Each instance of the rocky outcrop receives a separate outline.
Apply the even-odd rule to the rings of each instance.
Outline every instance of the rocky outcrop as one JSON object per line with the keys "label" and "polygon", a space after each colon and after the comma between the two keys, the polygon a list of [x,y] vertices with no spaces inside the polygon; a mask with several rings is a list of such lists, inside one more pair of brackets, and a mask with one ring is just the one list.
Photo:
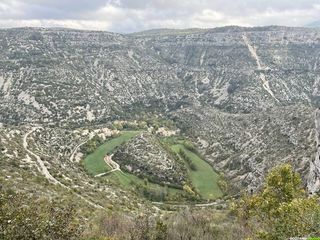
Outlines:
{"label": "rocky outcrop", "polygon": [[317,193],[320,189],[320,109],[318,109],[315,114],[315,141],[316,151],[315,158],[311,161],[310,162],[310,169],[307,188],[308,187],[309,194]]}
{"label": "rocky outcrop", "polygon": [[193,141],[197,143],[202,153],[206,158],[218,170],[222,172],[233,183],[240,188],[248,187],[255,189],[260,186],[264,181],[265,174],[272,168],[281,163],[290,163],[299,171],[306,184],[309,171],[309,161],[314,159],[314,109],[309,107],[299,105],[295,106],[281,107],[260,112],[244,114],[232,114],[213,109],[205,108],[194,110],[189,108],[182,109],[171,117],[179,120],[179,126],[183,127],[189,136],[193,137]]}
{"label": "rocky outcrop", "polygon": [[117,149],[112,158],[116,162],[120,165],[121,169],[134,174],[143,178],[147,178],[154,182],[165,183],[182,186],[183,182],[186,181],[187,171],[183,163],[179,162],[176,158],[163,148],[158,139],[149,133],[144,132],[133,139],[122,145]]}
{"label": "rocky outcrop", "polygon": [[[320,48],[320,31],[316,29],[276,27],[251,28],[229,27],[212,29],[156,30],[126,35],[104,32],[70,30],[66,29],[44,29],[28,28],[0,30],[0,122],[7,124],[20,124],[39,123],[44,125],[68,127],[100,124],[118,119],[135,118],[145,113],[150,113],[174,120],[182,131],[199,143],[205,143],[202,150],[210,162],[237,185],[255,187],[260,185],[266,171],[280,162],[292,162],[306,180],[306,174],[309,170],[309,162],[313,158],[313,110],[320,102],[319,54]],[[312,161],[310,168],[316,170],[316,163]],[[310,179],[317,179],[311,175]]]}
{"label": "rocky outcrop", "polygon": [[319,59],[320,31],[315,29],[274,27],[254,28],[227,27],[216,29],[180,31],[156,31],[130,35],[122,35],[114,33],[60,29],[39,29],[27,28],[0,30],[0,55],[2,60],[0,67],[0,122],[12,123],[33,122],[57,124],[74,124],[80,126],[85,123],[101,123],[117,117],[133,116],[137,111],[155,109],[159,112],[173,111],[182,107],[193,106],[214,107],[231,113],[245,113],[264,110],[271,107],[284,106],[295,103],[309,104],[318,101],[319,86]]}

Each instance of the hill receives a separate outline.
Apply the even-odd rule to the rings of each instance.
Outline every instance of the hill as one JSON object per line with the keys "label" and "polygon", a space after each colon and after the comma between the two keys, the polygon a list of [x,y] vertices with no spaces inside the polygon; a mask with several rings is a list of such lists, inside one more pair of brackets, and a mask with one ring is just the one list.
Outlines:
{"label": "hill", "polygon": [[[159,30],[125,35],[107,32],[33,28],[7,29],[0,30],[0,121],[4,127],[1,131],[4,163],[10,163],[13,158],[16,166],[23,165],[29,158],[36,159],[23,149],[21,140],[33,123],[44,127],[29,135],[34,143],[29,146],[44,158],[51,171],[60,176],[71,174],[78,181],[79,165],[67,160],[72,153],[78,151],[77,146],[90,137],[72,132],[80,128],[98,129],[102,125],[110,127],[115,120],[138,120],[150,115],[169,120],[198,146],[205,158],[235,186],[235,192],[242,188],[254,189],[261,186],[264,175],[273,166],[281,162],[291,162],[302,175],[307,185],[309,172],[314,175],[318,168],[310,168],[310,162],[314,160],[314,112],[320,103],[319,53],[320,39],[320,29],[279,27],[275,26],[248,28],[231,26],[214,29]],[[82,171],[86,183],[92,180]],[[33,172],[38,175],[35,164]]]}

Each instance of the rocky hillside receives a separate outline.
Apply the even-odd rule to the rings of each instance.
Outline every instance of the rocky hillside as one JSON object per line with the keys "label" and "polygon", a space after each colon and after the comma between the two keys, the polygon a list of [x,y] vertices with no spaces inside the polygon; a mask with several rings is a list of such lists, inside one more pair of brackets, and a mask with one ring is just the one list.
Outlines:
{"label": "rocky hillside", "polygon": [[134,112],[124,112],[125,109],[138,110],[157,107],[157,111],[171,111],[184,106],[203,106],[214,107],[230,112],[248,112],[297,103],[311,104],[318,101],[319,90],[319,55],[320,31],[311,29],[275,27],[253,28],[228,27],[208,30],[193,30],[181,32],[170,31],[159,34],[144,33],[133,35],[121,35],[112,33],[69,30],[35,29],[12,29],[0,31],[0,52],[1,60],[0,75],[1,121],[7,123],[36,122],[76,122],[80,124],[84,121],[99,122],[113,118],[115,113],[120,117]]}
{"label": "rocky hillside", "polygon": [[310,165],[310,174],[308,180],[308,189],[311,194],[315,193],[315,192],[319,191],[320,187],[320,108],[316,111],[315,116],[315,138],[316,154],[314,160],[311,160]]}
{"label": "rocky hillside", "polygon": [[142,178],[147,178],[154,182],[163,183],[169,183],[169,184],[182,186],[186,180],[187,170],[185,167],[183,162],[179,162],[174,155],[169,155],[170,152],[165,150],[159,141],[159,140],[149,133],[145,132],[128,142],[120,146],[114,154],[112,158],[118,163],[119,163],[121,168]]}
{"label": "rocky hillside", "polygon": [[103,123],[116,119],[138,118],[143,113],[151,112],[174,120],[183,133],[192,138],[199,145],[209,161],[219,170],[240,187],[249,185],[254,188],[260,185],[265,172],[272,166],[280,162],[291,161],[307,180],[309,162],[314,160],[314,110],[320,103],[320,30],[307,28],[267,27],[252,28],[226,27],[213,29],[157,30],[125,35],[104,32],[82,31],[62,29],[43,29],[27,28],[0,30],[0,123],[11,125],[36,123],[64,127]]}
{"label": "rocky hillside", "polygon": [[239,187],[249,186],[250,188],[254,189],[262,184],[265,174],[269,169],[278,164],[288,162],[292,163],[299,172],[306,178],[309,171],[309,162],[314,159],[315,150],[314,147],[314,113],[312,108],[301,105],[291,106],[273,108],[265,111],[243,114],[232,114],[209,108],[199,108],[195,109],[185,108],[174,113],[173,119],[179,119],[179,125],[183,127],[189,136],[193,136],[193,142],[197,143],[206,159],[213,163],[214,166],[221,171]]}

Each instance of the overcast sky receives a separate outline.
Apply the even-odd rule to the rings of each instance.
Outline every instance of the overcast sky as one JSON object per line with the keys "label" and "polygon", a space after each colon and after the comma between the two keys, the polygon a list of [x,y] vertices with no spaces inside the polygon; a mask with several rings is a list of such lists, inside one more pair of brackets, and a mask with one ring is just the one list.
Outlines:
{"label": "overcast sky", "polygon": [[230,25],[251,26],[274,25],[299,26],[304,26],[320,20],[320,0],[0,0],[0,27],[20,27],[24,26],[39,27],[65,27],[81,29],[85,29],[104,30],[125,33],[157,28],[209,28]]}

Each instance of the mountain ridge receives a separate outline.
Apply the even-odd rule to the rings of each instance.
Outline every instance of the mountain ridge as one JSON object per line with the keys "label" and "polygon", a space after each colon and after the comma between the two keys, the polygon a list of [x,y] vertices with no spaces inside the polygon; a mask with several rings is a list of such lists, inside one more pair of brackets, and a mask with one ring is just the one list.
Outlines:
{"label": "mountain ridge", "polygon": [[[144,114],[155,114],[175,121],[180,129],[201,146],[207,160],[225,174],[235,184],[256,188],[261,185],[264,174],[273,166],[282,161],[291,161],[303,175],[305,182],[314,150],[312,135],[314,131],[313,111],[320,103],[319,53],[320,45],[320,31],[316,29],[278,27],[274,26],[251,28],[241,28],[232,26],[182,34],[177,30],[169,30],[170,34],[120,34],[107,32],[91,31],[22,28],[5,30],[0,30],[0,112],[0,122],[10,125],[27,125],[35,123],[57,127],[70,128],[107,123],[117,120],[138,118]],[[272,146],[271,154],[267,151]]]}

